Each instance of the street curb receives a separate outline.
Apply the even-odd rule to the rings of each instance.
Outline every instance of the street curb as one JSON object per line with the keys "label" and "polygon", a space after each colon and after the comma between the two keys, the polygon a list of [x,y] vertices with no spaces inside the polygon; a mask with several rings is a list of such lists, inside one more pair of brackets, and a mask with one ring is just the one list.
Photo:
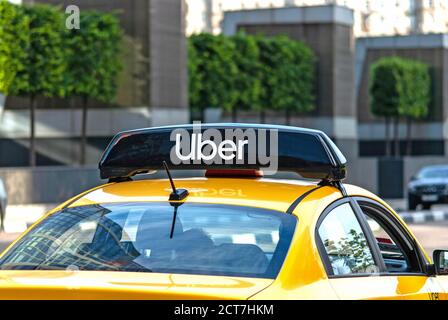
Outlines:
{"label": "street curb", "polygon": [[416,224],[429,222],[433,222],[444,221],[448,220],[448,211],[435,210],[433,211],[416,211],[411,213],[409,212],[403,212],[399,213],[400,216],[406,223],[411,224]]}

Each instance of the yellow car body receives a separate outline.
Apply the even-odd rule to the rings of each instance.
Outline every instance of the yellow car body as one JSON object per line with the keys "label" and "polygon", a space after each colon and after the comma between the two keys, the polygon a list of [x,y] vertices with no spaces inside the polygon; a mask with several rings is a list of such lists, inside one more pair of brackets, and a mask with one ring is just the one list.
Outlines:
{"label": "yellow car body", "polygon": [[[424,273],[416,274],[373,274],[335,277],[328,274],[322,256],[322,250],[319,246],[316,230],[325,211],[336,204],[355,199],[372,201],[383,207],[408,235],[415,239],[410,230],[390,206],[373,194],[359,187],[344,185],[348,196],[344,196],[339,189],[333,186],[319,186],[314,183],[291,180],[273,180],[265,178],[204,177],[200,178],[176,179],[176,187],[188,189],[190,194],[184,201],[191,203],[219,204],[267,209],[294,215],[298,220],[288,252],[278,275],[273,279],[243,277],[133,272],[60,270],[49,270],[0,270],[0,299],[268,299],[448,299],[448,279],[444,276],[430,276]],[[74,208],[94,204],[136,202],[141,203],[166,202],[171,191],[168,179],[108,183],[90,190],[62,204],[48,213],[19,238],[16,243],[43,221],[63,208]],[[301,200],[290,214],[286,212],[297,199]],[[6,255],[14,246],[14,242],[1,256]],[[414,245],[423,252],[416,239]],[[423,253],[428,263],[431,259]]]}

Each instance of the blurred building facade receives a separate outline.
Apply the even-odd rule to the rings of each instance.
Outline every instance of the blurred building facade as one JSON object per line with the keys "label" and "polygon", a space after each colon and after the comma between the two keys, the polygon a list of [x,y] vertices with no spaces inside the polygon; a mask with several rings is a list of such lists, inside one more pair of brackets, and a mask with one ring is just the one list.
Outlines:
{"label": "blurred building facade", "polygon": [[348,7],[354,11],[354,37],[393,35],[403,35],[415,33],[444,33],[448,31],[448,0],[442,0],[186,0],[187,12],[186,22],[187,26],[187,34],[206,32],[217,34],[221,32],[222,22],[225,11],[229,11],[296,6],[315,6],[331,4]]}
{"label": "blurred building facade", "polygon": [[[188,34],[203,31],[231,35],[241,28],[252,34],[262,33],[267,35],[288,34],[291,38],[306,42],[318,55],[317,111],[307,117],[293,115],[291,125],[317,128],[325,131],[334,138],[351,162],[349,181],[375,191],[379,190],[379,157],[384,153],[384,120],[371,117],[369,110],[368,83],[370,65],[381,57],[395,55],[421,60],[429,65],[434,76],[433,102],[431,117],[415,124],[412,138],[414,147],[413,157],[404,157],[403,184],[423,165],[431,163],[445,163],[448,155],[448,38],[445,21],[448,16],[444,1],[414,0],[361,0],[331,1],[327,7],[324,0],[187,0],[183,1],[175,0],[32,0],[37,2],[65,5],[76,3],[82,9],[112,10],[123,9],[120,20],[125,31],[131,53],[124,62],[128,69],[128,85],[121,85],[117,106],[127,108],[96,108],[108,106],[94,106],[89,112],[88,134],[89,140],[87,163],[95,165],[111,136],[118,131],[173,122],[182,123],[188,122],[188,93],[184,28]],[[80,111],[73,102],[73,108],[57,109],[59,101],[42,100],[36,117],[38,165],[72,165],[78,163],[80,123]],[[0,167],[27,166],[28,130],[28,101],[9,97],[9,105],[0,116]],[[36,178],[30,173],[0,171],[11,190],[16,181],[27,181],[21,174],[30,174],[30,181],[47,181],[41,177],[51,175],[51,169]],[[26,197],[31,202],[52,200],[28,197],[32,191],[41,189],[30,183],[28,187],[17,201],[24,202]],[[259,122],[258,114],[245,114],[241,112],[238,117],[240,122]],[[267,112],[266,122],[284,124],[284,116]],[[73,172],[70,185],[79,185],[75,178],[82,175]],[[403,145],[405,127],[401,125],[399,129]],[[209,122],[231,121],[227,114],[223,118]],[[374,12],[365,17],[363,12]],[[75,195],[79,190],[69,190]],[[333,5],[341,2],[342,6]]]}
{"label": "blurred building facade", "polygon": [[[123,71],[119,80],[119,88],[115,104],[120,107],[137,107],[148,106],[154,117],[153,124],[169,124],[173,116],[181,118],[185,121],[189,120],[188,108],[187,59],[185,36],[185,8],[182,1],[176,0],[131,0],[127,1],[105,0],[22,0],[22,4],[39,3],[54,5],[65,8],[72,4],[78,6],[81,13],[88,10],[96,10],[102,12],[116,12],[124,33],[122,56]],[[10,104],[15,106],[26,103],[19,101],[11,101]],[[90,107],[109,107],[101,103],[96,103]],[[50,106],[48,101],[41,101],[40,104],[46,107]],[[53,101],[54,106],[60,107],[61,102]]]}
{"label": "blurred building facade", "polygon": [[[188,105],[187,58],[185,32],[185,9],[183,1],[173,0],[9,0],[15,3],[29,4],[38,3],[54,5],[64,8],[70,5],[77,5],[82,13],[88,10],[96,10],[104,12],[117,12],[124,35],[121,56],[123,70],[119,78],[118,92],[115,100],[112,104],[89,100],[89,113],[87,127],[88,142],[87,151],[87,164],[97,163],[104,148],[116,132],[135,128],[188,122],[190,119]],[[51,99],[39,97],[37,101],[36,124],[37,165],[71,165],[79,163],[81,116],[79,99]],[[29,131],[29,99],[25,97],[7,97],[3,107],[3,100],[0,94],[0,166],[15,167],[28,165]]]}
{"label": "blurred building facade", "polygon": [[[403,197],[403,188],[412,175],[424,165],[446,163],[448,152],[448,34],[441,33],[397,35],[354,37],[354,11],[345,6],[314,6],[270,8],[252,10],[226,11],[221,27],[223,35],[233,35],[239,31],[243,31],[249,34],[261,34],[269,36],[282,34],[305,43],[315,52],[317,57],[316,110],[309,114],[292,114],[289,123],[296,126],[316,128],[324,131],[332,137],[347,157],[350,164],[349,181],[380,193],[383,197],[398,198]],[[404,121],[399,123],[398,130],[399,149],[401,157],[397,160],[384,159],[385,151],[385,131],[384,119],[373,117],[370,111],[370,97],[368,93],[371,65],[379,59],[388,56],[397,56],[414,59],[426,63],[430,69],[432,80],[430,114],[424,119],[413,124],[411,137],[412,145],[411,156],[405,154],[406,128]],[[237,118],[242,122],[259,122],[259,113],[252,111],[240,111]],[[285,124],[285,117],[274,112],[266,112],[265,119],[266,123]],[[231,119],[229,114],[224,112],[219,120],[226,122]],[[390,181],[390,168],[396,179]],[[212,122],[220,122],[214,118]]]}

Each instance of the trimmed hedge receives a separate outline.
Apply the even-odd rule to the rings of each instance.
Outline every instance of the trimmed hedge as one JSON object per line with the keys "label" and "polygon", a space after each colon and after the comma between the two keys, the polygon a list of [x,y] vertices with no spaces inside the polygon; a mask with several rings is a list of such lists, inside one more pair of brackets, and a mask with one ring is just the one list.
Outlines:
{"label": "trimmed hedge", "polygon": [[66,15],[59,7],[47,5],[15,5],[4,0],[0,0],[0,92],[10,95],[59,97],[84,96],[107,102],[113,99],[117,90],[117,79],[121,66],[119,58],[122,33],[118,19],[112,14],[89,11],[83,12],[80,16],[80,29],[67,30],[65,23]]}
{"label": "trimmed hedge", "polygon": [[122,67],[120,60],[122,32],[118,19],[112,14],[107,14],[95,11],[84,11],[80,16],[80,29],[76,29],[68,30],[65,40],[65,45],[68,49],[68,91],[69,95],[91,98],[104,102],[109,102],[115,97],[117,90],[117,79]]}
{"label": "trimmed hedge", "polygon": [[407,126],[406,141],[406,154],[410,155],[412,152],[412,145],[411,132],[412,120],[422,119],[427,116],[429,109],[431,81],[428,65],[414,60],[406,59],[399,57],[385,57],[373,64],[371,68],[370,90],[371,104],[371,111],[375,116],[384,117],[386,121],[385,129],[386,133],[386,156],[390,156],[392,149],[389,137],[389,125],[390,119],[393,119],[394,151],[396,158],[401,154],[399,140],[400,140],[398,131],[399,119],[402,117],[406,118]]}
{"label": "trimmed hedge", "polygon": [[67,71],[67,50],[64,44],[64,17],[57,8],[47,5],[30,6],[16,7],[19,13],[22,9],[24,13],[29,20],[28,28],[17,32],[29,33],[29,41],[26,47],[26,53],[22,61],[23,69],[16,73],[10,89],[12,95],[38,97],[36,96],[55,97],[63,97],[66,95],[65,80],[65,75]]}
{"label": "trimmed hedge", "polygon": [[[27,50],[30,40],[27,30],[29,25],[29,18],[21,7],[16,6],[4,0],[0,0],[0,93],[7,95],[10,93],[11,85],[15,78],[18,72],[23,72],[25,68],[25,62],[27,55]],[[26,83],[20,83],[19,86],[22,87],[26,86]]]}
{"label": "trimmed hedge", "polygon": [[0,92],[7,95],[30,97],[30,165],[35,166],[35,122],[36,100],[37,96],[54,97],[68,97],[79,96],[83,97],[82,135],[81,162],[84,163],[86,141],[87,101],[91,98],[109,103],[116,95],[118,78],[121,67],[120,58],[120,49],[122,34],[118,19],[112,14],[84,11],[80,16],[80,29],[68,30],[65,23],[68,16],[59,7],[47,5],[13,5],[4,0],[0,0]]}
{"label": "trimmed hedge", "polygon": [[314,95],[316,59],[312,50],[302,43],[283,36],[271,37],[253,36],[240,33],[232,37],[216,36],[208,34],[202,34],[194,35],[189,38],[189,86],[190,106],[196,111],[211,107],[222,108],[226,110],[254,110],[261,111],[270,110],[304,112],[312,111],[315,107],[315,93]]}
{"label": "trimmed hedge", "polygon": [[80,164],[84,165],[86,161],[88,103],[89,99],[93,99],[104,102],[111,102],[116,95],[118,88],[117,80],[122,66],[120,60],[122,33],[118,19],[113,14],[106,14],[95,11],[85,11],[80,16],[80,28],[68,30],[65,39],[65,44],[68,49],[68,67],[66,79],[67,89],[69,95],[82,97],[82,115],[81,138]]}
{"label": "trimmed hedge", "polygon": [[219,36],[204,33],[190,37],[188,42],[190,55],[188,64],[189,68],[190,81],[189,85],[190,91],[190,103],[195,109],[203,110],[208,107],[221,107],[228,110],[233,108],[237,99],[236,85],[235,81],[238,71],[237,66],[234,60],[235,44],[230,38],[219,35]]}
{"label": "trimmed hedge", "polygon": [[315,67],[316,59],[314,53],[304,44],[300,42],[291,40],[283,35],[278,37],[270,38],[257,37],[257,42],[260,49],[260,55],[262,91],[260,98],[260,106],[262,110],[274,109],[280,111],[293,111],[303,113],[309,112],[313,110],[315,106],[314,102],[315,100],[314,90],[315,82]]}
{"label": "trimmed hedge", "polygon": [[371,66],[371,72],[370,89],[371,103],[371,111],[374,115],[382,117],[409,117],[415,119],[423,118],[427,115],[430,98],[430,91],[431,81],[428,67],[426,64],[413,60],[396,57],[387,57],[379,60]]}
{"label": "trimmed hedge", "polygon": [[234,81],[234,85],[236,90],[236,97],[233,108],[237,108],[240,110],[250,110],[254,105],[258,105],[260,97],[262,93],[262,88],[261,69],[259,64],[260,54],[260,49],[256,37],[249,37],[241,33],[239,33],[231,38],[235,46],[233,53],[233,62],[235,63],[237,71]]}

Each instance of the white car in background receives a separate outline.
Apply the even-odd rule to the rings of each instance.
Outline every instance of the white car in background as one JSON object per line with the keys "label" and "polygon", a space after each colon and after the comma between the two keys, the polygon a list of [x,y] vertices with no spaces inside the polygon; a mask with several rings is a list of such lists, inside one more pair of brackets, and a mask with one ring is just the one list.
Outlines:
{"label": "white car in background", "polygon": [[3,231],[4,229],[4,221],[6,213],[7,200],[7,196],[5,187],[3,182],[1,178],[0,179],[0,230]]}

